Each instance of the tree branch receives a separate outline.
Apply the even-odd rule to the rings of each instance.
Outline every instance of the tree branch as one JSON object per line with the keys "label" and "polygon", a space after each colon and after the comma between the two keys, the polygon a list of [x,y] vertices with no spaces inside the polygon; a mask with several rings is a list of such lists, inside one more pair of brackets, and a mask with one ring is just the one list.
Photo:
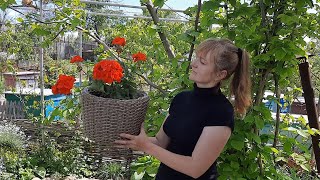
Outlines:
{"label": "tree branch", "polygon": [[135,74],[136,74],[142,78],[152,87],[159,90],[159,91],[165,95],[168,93],[160,87],[156,85],[147,78],[141,74],[135,72]]}
{"label": "tree branch", "polygon": [[[198,32],[199,30],[198,31],[199,19],[202,5],[201,0],[198,0],[198,6],[195,22],[195,32]],[[191,62],[192,55],[194,50],[194,43],[196,39],[196,37],[194,36],[192,41],[191,43],[188,59],[188,61]],[[189,72],[190,66],[190,62],[186,70],[186,75]]]}
{"label": "tree branch", "polygon": [[[260,8],[261,12],[261,22],[262,28],[265,28],[267,23],[266,20],[267,22],[266,17],[266,8],[264,3],[263,0],[260,0],[259,3]],[[265,34],[267,43],[269,40],[269,35],[266,29]]]}
{"label": "tree branch", "polygon": [[[169,58],[171,59],[175,58],[175,55],[173,51],[170,46],[170,44],[166,36],[163,32],[158,31],[159,36],[164,46],[165,50],[166,51]],[[153,5],[153,3],[149,0],[146,2],[146,6],[152,18],[155,25],[158,25],[159,23],[159,18],[157,14],[157,12]]]}
{"label": "tree branch", "polygon": [[61,21],[54,21],[48,22],[42,21],[28,14],[25,14],[20,11],[17,10],[12,7],[9,6],[8,8],[26,17],[28,17],[40,23],[45,24],[50,24],[63,23],[67,23],[65,20]]}

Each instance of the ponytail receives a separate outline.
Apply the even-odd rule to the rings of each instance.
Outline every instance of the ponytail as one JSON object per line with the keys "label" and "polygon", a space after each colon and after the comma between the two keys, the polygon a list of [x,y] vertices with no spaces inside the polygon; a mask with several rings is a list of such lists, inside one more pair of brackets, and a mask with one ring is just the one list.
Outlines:
{"label": "ponytail", "polygon": [[231,83],[231,94],[234,95],[235,99],[234,103],[235,109],[238,113],[243,114],[245,114],[247,109],[251,104],[251,86],[250,73],[249,75],[250,69],[249,71],[250,64],[249,57],[248,53],[244,50],[242,50],[239,48],[237,53],[239,57],[238,65],[237,66],[234,72],[233,77]]}

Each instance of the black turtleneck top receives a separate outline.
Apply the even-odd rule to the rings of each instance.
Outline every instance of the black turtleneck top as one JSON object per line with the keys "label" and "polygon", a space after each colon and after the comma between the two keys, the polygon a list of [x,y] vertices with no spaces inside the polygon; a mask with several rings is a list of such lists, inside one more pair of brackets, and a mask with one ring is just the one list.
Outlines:
{"label": "black turtleneck top", "polygon": [[[219,86],[208,88],[198,88],[195,83],[193,91],[183,91],[175,96],[172,101],[169,110],[169,115],[163,126],[163,130],[170,139],[170,142],[167,148],[167,150],[180,155],[191,156],[197,142],[205,126],[229,126],[233,132],[234,124],[234,113],[232,104],[229,101],[221,92]],[[194,179],[194,178],[174,170],[162,163],[161,163],[155,180],[185,180]],[[201,176],[197,179],[205,180],[216,179],[218,175],[215,161],[208,170]],[[210,148],[214,147],[207,147]]]}

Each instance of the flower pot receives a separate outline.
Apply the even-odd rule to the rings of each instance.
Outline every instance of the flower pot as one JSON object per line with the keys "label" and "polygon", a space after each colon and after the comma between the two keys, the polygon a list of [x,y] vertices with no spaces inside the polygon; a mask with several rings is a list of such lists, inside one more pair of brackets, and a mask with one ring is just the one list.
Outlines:
{"label": "flower pot", "polygon": [[114,141],[120,139],[119,134],[122,133],[126,133],[136,135],[140,134],[140,129],[145,117],[149,100],[149,98],[146,93],[140,92],[139,98],[135,99],[124,100],[107,98],[100,97],[90,94],[87,88],[83,90],[81,97],[82,111],[82,117],[84,133],[90,140],[94,141],[97,146],[99,151],[104,157],[119,158],[126,158],[132,155],[132,151],[125,149],[119,149],[114,147]]}

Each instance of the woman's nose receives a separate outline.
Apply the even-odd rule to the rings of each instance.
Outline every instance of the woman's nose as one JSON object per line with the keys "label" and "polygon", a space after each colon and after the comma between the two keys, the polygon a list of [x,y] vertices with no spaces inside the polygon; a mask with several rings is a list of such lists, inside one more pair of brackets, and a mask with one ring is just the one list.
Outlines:
{"label": "woman's nose", "polygon": [[191,61],[190,67],[196,67],[196,60],[192,60],[194,61]]}

